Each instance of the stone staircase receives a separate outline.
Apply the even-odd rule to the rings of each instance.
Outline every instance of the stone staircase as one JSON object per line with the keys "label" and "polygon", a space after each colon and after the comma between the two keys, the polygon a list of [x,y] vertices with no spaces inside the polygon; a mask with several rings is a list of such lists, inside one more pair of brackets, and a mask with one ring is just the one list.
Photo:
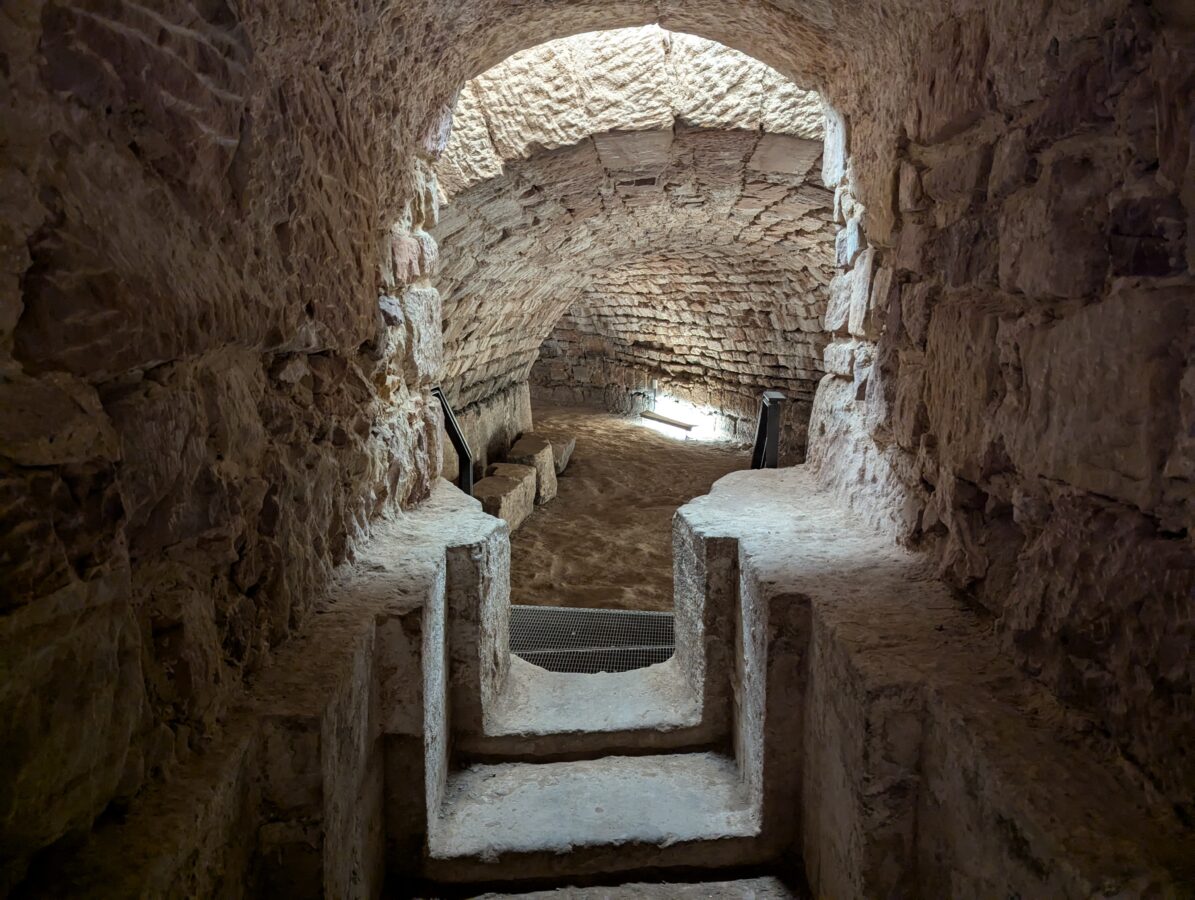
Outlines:
{"label": "stone staircase", "polygon": [[[678,536],[676,655],[665,663],[628,672],[592,675],[547,672],[509,653],[508,545],[503,526],[462,506],[457,514],[477,529],[468,543],[446,548],[445,647],[423,648],[425,744],[422,749],[427,788],[426,821],[416,826],[425,853],[406,857],[396,877],[425,884],[475,884],[572,879],[591,875],[741,867],[773,860],[793,838],[792,828],[765,805],[763,736],[744,721],[735,726],[735,713],[748,711],[736,701],[730,662],[739,636],[730,610],[706,604],[711,579],[725,574],[723,561],[710,571],[704,545],[691,533]],[[752,698],[765,690],[760,677],[751,673],[742,682]]]}
{"label": "stone staircase", "polygon": [[[449,548],[448,641],[469,648],[467,660],[453,655],[452,690],[484,702],[470,707],[450,696],[449,751],[427,765],[442,767],[443,780],[429,797],[425,852],[418,878],[444,884],[573,879],[600,874],[709,870],[802,860],[816,895],[839,897],[953,895],[1092,896],[1183,891],[1191,878],[1192,838],[1107,745],[1004,659],[984,622],[956,599],[912,556],[853,520],[799,469],[736,473],[678,512],[674,530],[677,652],[669,663],[615,675],[560,675],[529,666],[508,653],[503,617],[509,595],[504,573],[506,543],[477,541],[468,554]],[[489,593],[471,594],[471,585],[489,585]]]}
{"label": "stone staircase", "polygon": [[[330,602],[280,654],[210,751],[139,802],[122,824],[105,827],[46,885],[49,896],[474,896],[501,886],[562,888],[532,897],[785,897],[789,888],[768,879],[726,880],[754,872],[803,870],[813,896],[1191,897],[1195,848],[1191,833],[1096,733],[1005,660],[986,622],[948,593],[919,560],[855,521],[799,468],[735,473],[677,512],[674,529],[676,655],[657,667],[604,675],[552,674],[509,654],[509,544],[506,526],[444,482],[422,508],[381,524]],[[622,886],[562,889],[599,880]]]}

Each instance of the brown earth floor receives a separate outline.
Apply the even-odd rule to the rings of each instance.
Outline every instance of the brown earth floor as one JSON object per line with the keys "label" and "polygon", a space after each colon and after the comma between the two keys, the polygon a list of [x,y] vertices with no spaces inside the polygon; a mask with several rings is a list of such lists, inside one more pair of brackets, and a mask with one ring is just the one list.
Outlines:
{"label": "brown earth floor", "polygon": [[521,604],[661,610],[672,609],[672,519],[677,508],[692,498],[707,493],[711,485],[725,474],[749,466],[750,450],[736,445],[677,440],[652,430],[639,419],[620,417],[592,409],[545,407],[534,408],[535,431],[550,437],[574,435],[578,444],[567,469],[559,480],[559,496],[533,513],[512,537],[511,602]]}

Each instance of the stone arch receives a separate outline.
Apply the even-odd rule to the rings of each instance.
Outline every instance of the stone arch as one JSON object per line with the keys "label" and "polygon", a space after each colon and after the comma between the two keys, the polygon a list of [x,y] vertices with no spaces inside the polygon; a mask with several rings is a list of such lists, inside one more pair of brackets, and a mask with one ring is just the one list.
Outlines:
{"label": "stone arch", "polygon": [[[749,439],[760,389],[783,388],[793,396],[786,444],[800,460],[814,388],[821,374],[821,321],[833,265],[832,193],[821,186],[823,102],[763,64],[719,44],[649,26],[561,39],[524,51],[467,84],[459,99],[451,139],[436,168],[445,197],[434,236],[440,245],[440,269],[434,280],[444,301],[446,385],[459,406],[519,404],[508,395],[527,383],[535,353],[568,308],[585,305],[586,347],[609,344],[621,363],[597,356],[554,386],[558,397],[577,376],[591,395],[609,378],[608,405],[624,411],[643,407],[650,383],[713,407],[724,431]],[[479,416],[507,433],[518,430],[483,411],[467,410],[467,422]],[[678,340],[661,334],[661,313],[684,327]],[[471,435],[484,449],[495,439],[484,427]]]}

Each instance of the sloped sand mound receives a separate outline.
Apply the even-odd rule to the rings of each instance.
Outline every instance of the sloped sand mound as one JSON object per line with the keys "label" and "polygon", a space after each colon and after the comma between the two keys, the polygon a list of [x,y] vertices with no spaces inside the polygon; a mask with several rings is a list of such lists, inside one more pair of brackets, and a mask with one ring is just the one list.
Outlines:
{"label": "sloped sand mound", "polygon": [[678,506],[704,493],[724,474],[749,466],[750,449],[728,444],[678,440],[657,432],[639,420],[581,408],[544,407],[534,409],[535,432],[551,437],[575,435],[578,444],[566,472],[559,479],[559,495],[546,506],[538,507],[512,537],[512,603],[523,604],[665,610],[672,609],[672,518]]}

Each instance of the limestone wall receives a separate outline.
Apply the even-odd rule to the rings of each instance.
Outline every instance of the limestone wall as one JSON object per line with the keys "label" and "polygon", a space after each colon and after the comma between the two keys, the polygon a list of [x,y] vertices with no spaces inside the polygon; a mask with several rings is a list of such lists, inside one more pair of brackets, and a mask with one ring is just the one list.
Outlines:
{"label": "limestone wall", "polygon": [[[827,129],[825,180],[837,188],[838,274],[832,283],[825,327],[834,334],[811,428],[812,461],[849,502],[906,541],[935,553],[943,577],[994,617],[997,639],[1021,664],[1119,740],[1129,760],[1187,816],[1195,812],[1195,767],[1182,751],[1195,737],[1195,480],[1195,401],[1192,203],[1191,101],[1195,72],[1189,34],[1161,34],[1156,11],[1106,2],[1040,9],[1038,4],[1015,4],[1015,15],[976,11],[929,30],[905,103],[835,121]],[[876,155],[879,124],[897,113],[908,142]]]}
{"label": "limestone wall", "polygon": [[[223,696],[269,659],[380,505],[419,500],[439,462],[438,419],[424,388],[438,376],[438,298],[427,281],[437,200],[425,162],[445,138],[452,100],[463,83],[517,51],[569,33],[657,22],[747,51],[833,103],[824,182],[836,187],[843,277],[830,292],[832,344],[815,406],[810,457],[861,510],[941,557],[943,573],[998,619],[992,652],[1008,652],[1114,737],[1151,784],[1190,814],[1195,793],[1192,692],[1195,418],[1191,304],[1194,73],[1189,5],[1177,0],[946,2],[502,2],[442,4],[83,0],[19,0],[5,5],[0,33],[0,491],[0,758],[0,885],[19,877],[27,858],[122,804],[218,723]],[[520,266],[577,249],[527,232]],[[445,300],[449,341],[463,339],[462,298]],[[502,234],[500,215],[475,235]],[[754,124],[719,119],[723,133]]]}
{"label": "limestone wall", "polygon": [[35,850],[86,829],[105,808],[118,811],[141,786],[210,742],[242,680],[259,672],[302,619],[372,518],[387,505],[416,503],[426,496],[439,459],[439,413],[425,392],[440,367],[439,296],[425,284],[436,195],[431,171],[406,139],[373,123],[393,117],[392,96],[364,97],[343,87],[367,75],[320,49],[314,4],[303,22],[279,19],[270,4],[252,4],[242,18],[224,3],[24,3],[6,4],[0,34],[3,73],[0,197],[0,740],[0,895]]}

